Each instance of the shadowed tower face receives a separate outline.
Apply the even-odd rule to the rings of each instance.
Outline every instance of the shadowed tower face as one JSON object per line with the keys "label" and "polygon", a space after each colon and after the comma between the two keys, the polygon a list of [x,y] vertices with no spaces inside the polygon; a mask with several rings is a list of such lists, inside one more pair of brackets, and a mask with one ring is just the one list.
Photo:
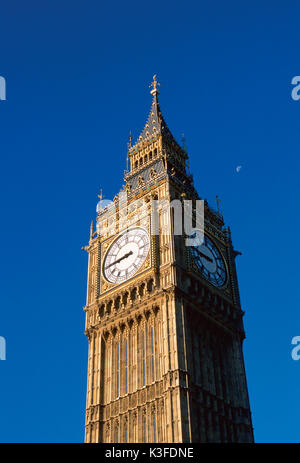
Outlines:
{"label": "shadowed tower face", "polygon": [[[188,247],[184,233],[174,234],[174,209],[169,203],[180,205],[189,200],[192,205],[191,214],[199,196],[193,185],[193,178],[187,170],[187,152],[175,140],[162,116],[158,100],[158,83],[154,75],[151,92],[153,100],[145,127],[134,145],[129,144],[125,186],[111,204],[103,209],[102,196],[98,207],[96,232],[91,225],[89,244],[85,248],[89,254],[86,314],[86,333],[89,344],[85,442],[149,442],[153,443],[198,442],[253,442],[253,435],[242,349],[244,334],[235,263],[236,252],[233,248],[229,226],[225,227],[222,214],[211,208],[204,200],[204,239]],[[157,213],[153,214],[153,200],[160,203]]]}

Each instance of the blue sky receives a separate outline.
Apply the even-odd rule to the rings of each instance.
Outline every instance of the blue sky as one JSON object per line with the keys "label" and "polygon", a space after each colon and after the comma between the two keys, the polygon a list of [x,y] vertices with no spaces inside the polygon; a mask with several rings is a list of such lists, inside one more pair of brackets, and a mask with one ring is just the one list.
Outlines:
{"label": "blue sky", "polygon": [[217,193],[221,199],[225,220],[231,226],[234,245],[242,254],[237,261],[246,335],[244,351],[256,442],[300,442],[298,419],[300,411],[299,396],[300,363],[291,359],[291,338],[300,334],[299,287],[299,138],[300,102],[291,98],[291,79],[300,73],[299,3],[290,1],[215,2],[187,1],[138,2],[60,1],[11,1],[1,6],[0,23],[1,56],[0,73],[7,81],[7,101],[0,101],[1,264],[0,269],[1,292],[0,333],[7,341],[7,361],[0,361],[0,442],[83,442],[87,357],[87,341],[83,333],[86,284],[87,256],[80,248],[88,242],[90,221],[94,219],[98,191],[102,188],[107,198],[113,198],[123,184],[128,134],[131,129],[136,138],[147,118],[151,102],[148,86],[155,72],[161,84],[160,104],[165,118],[175,137],[185,134],[191,168],[199,194],[213,204]]}

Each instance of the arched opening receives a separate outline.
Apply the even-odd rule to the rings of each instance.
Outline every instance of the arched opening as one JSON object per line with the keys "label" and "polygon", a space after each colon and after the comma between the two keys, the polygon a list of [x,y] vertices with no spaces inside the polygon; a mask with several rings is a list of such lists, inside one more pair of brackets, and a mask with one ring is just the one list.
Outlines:
{"label": "arched opening", "polygon": [[105,310],[105,306],[106,305],[102,304],[99,309],[99,316],[102,317],[104,316]]}
{"label": "arched opening", "polygon": [[154,283],[153,279],[151,279],[147,284],[147,288],[148,292],[152,292],[153,291]]}

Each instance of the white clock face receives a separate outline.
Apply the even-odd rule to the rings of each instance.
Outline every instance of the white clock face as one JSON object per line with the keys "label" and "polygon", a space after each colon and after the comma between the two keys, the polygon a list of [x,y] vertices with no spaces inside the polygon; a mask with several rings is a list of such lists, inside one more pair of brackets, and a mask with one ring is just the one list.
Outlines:
{"label": "white clock face", "polygon": [[[224,285],[226,281],[226,270],[224,262],[222,257],[218,249],[213,242],[209,239],[207,235],[204,235],[203,242],[199,240],[199,244],[197,244],[197,238],[195,233],[195,245],[190,248],[195,263],[198,268],[206,279],[210,281],[214,286],[220,287]],[[199,236],[203,236],[199,234]]]}
{"label": "white clock face", "polygon": [[118,238],[109,249],[105,257],[103,267],[103,273],[105,277],[109,282],[118,284],[125,281],[130,278],[140,269],[146,258],[150,247],[150,242],[148,233],[143,228],[134,228],[122,234]]}

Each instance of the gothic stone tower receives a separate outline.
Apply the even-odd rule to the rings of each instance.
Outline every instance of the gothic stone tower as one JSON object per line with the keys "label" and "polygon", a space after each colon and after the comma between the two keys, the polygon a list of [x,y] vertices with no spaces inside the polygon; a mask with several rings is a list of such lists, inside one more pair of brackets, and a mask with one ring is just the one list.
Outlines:
{"label": "gothic stone tower", "polygon": [[[162,116],[158,100],[158,84],[154,75],[151,92],[153,99],[147,123],[136,143],[129,147],[128,158],[130,165],[126,172],[124,189],[107,208],[98,207],[97,232],[91,228],[89,245],[85,247],[89,254],[86,314],[86,332],[89,346],[85,442],[167,442],[253,442],[253,434],[242,348],[244,332],[235,263],[236,252],[232,245],[230,229],[225,227],[222,215],[213,209],[204,200],[204,244],[192,247],[186,246],[185,236],[165,232],[166,227],[173,227],[174,210],[166,205],[170,200],[199,200],[192,177],[186,169],[187,153],[175,140]],[[152,199],[167,200],[156,216],[151,213]],[[126,192],[127,202],[123,203],[118,199]],[[158,227],[159,235],[153,233],[154,227]]]}

